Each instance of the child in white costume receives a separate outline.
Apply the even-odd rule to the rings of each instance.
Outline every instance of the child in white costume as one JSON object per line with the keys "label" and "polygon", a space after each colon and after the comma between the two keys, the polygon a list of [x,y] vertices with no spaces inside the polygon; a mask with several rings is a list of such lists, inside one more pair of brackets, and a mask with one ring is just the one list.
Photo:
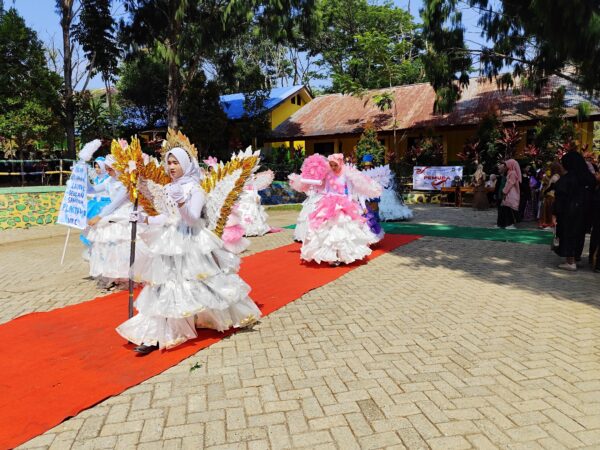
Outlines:
{"label": "child in white costume", "polygon": [[[298,216],[294,230],[294,240],[298,242],[303,242],[307,234],[309,216],[316,208],[323,195],[324,183],[320,180],[321,176],[319,173],[319,166],[323,157],[318,154],[307,157],[304,161],[301,168],[301,175],[293,173],[288,176],[290,187],[296,191],[306,194],[306,198],[302,204],[302,208]],[[314,168],[315,173],[308,173]],[[315,185],[315,179],[319,183]]]}
{"label": "child in white costume", "polygon": [[390,169],[388,164],[384,166],[378,166],[364,171],[365,175],[369,176],[381,184],[383,189],[378,206],[378,213],[380,221],[408,220],[413,218],[413,213],[404,203],[400,195],[396,192],[395,174]]}
{"label": "child in white costume", "polygon": [[[93,189],[88,189],[87,215],[87,219],[90,219],[98,215],[110,202],[110,197],[108,191],[108,186],[111,178],[106,171],[105,161],[105,157],[99,157],[95,159],[93,166],[95,176],[91,179]],[[84,244],[87,247],[83,258],[89,261],[89,247],[91,247],[91,242],[86,238],[90,228],[86,228],[80,235],[80,239]]]}
{"label": "child in white costume", "polygon": [[348,264],[362,259],[371,253],[370,245],[377,242],[378,238],[372,233],[363,215],[364,211],[357,200],[360,195],[369,198],[378,197],[381,193],[381,186],[352,167],[344,165],[343,154],[333,154],[328,157],[329,169],[323,180],[324,184],[324,195],[319,201],[315,210],[309,215],[308,230],[301,249],[301,259],[306,261],[327,262],[333,265],[343,263]]}
{"label": "child in white costume", "polygon": [[[90,276],[98,278],[101,283],[122,282],[129,278],[131,232],[130,213],[134,210],[126,188],[118,179],[118,174],[113,167],[115,160],[112,155],[108,155],[104,162],[108,174],[110,178],[105,184],[111,201],[101,209],[98,215],[88,220],[90,228],[86,238],[91,242],[90,263]],[[136,265],[143,265],[145,261],[145,250],[143,244],[136,247]],[[95,185],[88,185],[88,193],[97,194]]]}
{"label": "child in white costume", "polygon": [[401,196],[396,189],[396,183],[394,174],[392,171],[389,183],[383,190],[379,206],[379,216],[382,221],[405,220],[413,219],[413,211],[407,206],[406,206]]}
{"label": "child in white costume", "polygon": [[140,275],[148,283],[140,293],[135,304],[138,314],[117,327],[117,332],[124,338],[138,345],[134,350],[141,354],[146,354],[158,348],[172,348],[190,339],[197,337],[196,326],[224,331],[232,327],[242,327],[254,323],[261,315],[260,311],[248,295],[251,288],[237,275],[240,261],[238,257],[224,248],[223,241],[207,228],[202,213],[205,202],[205,194],[199,183],[200,175],[197,161],[182,148],[176,147],[165,154],[164,163],[173,182],[162,187],[167,212],[150,218],[143,213],[131,218],[149,224],[142,236],[153,256],[148,270]]}
{"label": "child in white costume", "polygon": [[237,211],[240,217],[241,224],[245,230],[245,236],[262,236],[268,233],[272,228],[267,224],[268,216],[262,204],[258,191],[265,189],[270,185],[273,179],[273,173],[269,170],[255,175],[249,180],[237,203]]}

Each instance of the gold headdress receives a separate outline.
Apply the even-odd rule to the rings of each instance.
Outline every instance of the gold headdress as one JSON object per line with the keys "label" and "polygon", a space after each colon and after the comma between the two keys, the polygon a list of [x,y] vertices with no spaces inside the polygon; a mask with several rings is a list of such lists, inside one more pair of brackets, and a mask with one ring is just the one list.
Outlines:
{"label": "gold headdress", "polygon": [[166,138],[163,142],[161,150],[161,155],[164,157],[165,154],[172,149],[178,147],[182,148],[193,158],[197,160],[198,158],[198,152],[195,146],[190,142],[189,138],[179,131],[176,131],[170,128],[169,127]]}

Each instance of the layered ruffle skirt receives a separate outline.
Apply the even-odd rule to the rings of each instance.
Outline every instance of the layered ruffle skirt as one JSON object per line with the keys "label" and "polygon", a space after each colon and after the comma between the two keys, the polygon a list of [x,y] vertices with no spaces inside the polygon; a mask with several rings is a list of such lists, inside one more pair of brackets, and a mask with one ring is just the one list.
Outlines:
{"label": "layered ruffle skirt", "polygon": [[267,234],[272,228],[267,224],[268,216],[263,206],[262,206],[260,197],[257,192],[254,191],[244,190],[240,196],[237,206],[237,211],[240,217],[241,224],[245,230],[245,236],[261,236]]}
{"label": "layered ruffle skirt", "polygon": [[153,256],[149,264],[138,273],[141,279],[147,283],[134,303],[138,314],[117,327],[117,332],[124,338],[138,345],[157,345],[161,348],[171,348],[197,336],[196,327],[224,331],[232,327],[243,327],[255,322],[261,315],[260,311],[248,295],[251,289],[238,275],[240,260],[236,255],[224,249],[222,240],[203,227],[189,227],[181,223],[155,229],[149,228],[143,235]]}
{"label": "layered ruffle skirt", "polygon": [[318,203],[316,209],[309,217],[309,224],[307,233],[301,249],[301,258],[306,261],[337,263],[344,263],[348,264],[362,259],[371,253],[370,245],[375,243],[379,240],[371,231],[366,220],[362,215],[359,205],[346,196],[334,195],[325,195]]}
{"label": "layered ruffle skirt", "polygon": [[306,236],[308,229],[308,225],[309,217],[315,210],[319,201],[323,195],[320,193],[310,193],[307,197],[302,204],[302,208],[297,219],[297,221],[294,232],[294,240],[297,241],[303,242]]}
{"label": "layered ruffle skirt", "polygon": [[413,218],[413,213],[401,200],[395,190],[389,188],[385,188],[382,193],[379,205],[379,217],[381,221],[404,220],[408,220]]}
{"label": "layered ruffle skirt", "polygon": [[[90,277],[112,280],[124,280],[129,278],[131,242],[131,229],[132,225],[129,221],[129,214],[132,208],[129,203],[119,208],[112,214],[102,219],[86,233],[91,246],[89,262],[90,266]],[[137,267],[143,267],[148,264],[149,256],[147,249],[143,241],[136,239],[136,249],[134,273],[138,271]],[[139,236],[144,226],[138,223],[137,228]]]}

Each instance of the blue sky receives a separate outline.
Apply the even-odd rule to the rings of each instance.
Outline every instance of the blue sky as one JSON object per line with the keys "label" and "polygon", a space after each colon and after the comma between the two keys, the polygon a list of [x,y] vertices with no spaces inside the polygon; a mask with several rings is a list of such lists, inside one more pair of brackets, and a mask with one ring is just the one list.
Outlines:
{"label": "blue sky", "polygon": [[[4,4],[5,8],[15,7],[24,18],[27,24],[37,32],[40,39],[47,43],[54,39],[56,46],[62,46],[61,33],[58,16],[55,11],[55,0],[4,0]],[[480,35],[480,31],[477,25],[477,13],[464,6],[463,21],[467,29],[467,39],[474,41],[470,46],[482,42]],[[419,11],[422,7],[422,0],[395,0],[394,2],[398,7],[407,8],[409,3],[412,15],[419,21]],[[95,88],[104,87],[100,77],[97,77],[90,82],[89,88]],[[122,6],[117,6],[113,13],[119,18],[124,14]]]}

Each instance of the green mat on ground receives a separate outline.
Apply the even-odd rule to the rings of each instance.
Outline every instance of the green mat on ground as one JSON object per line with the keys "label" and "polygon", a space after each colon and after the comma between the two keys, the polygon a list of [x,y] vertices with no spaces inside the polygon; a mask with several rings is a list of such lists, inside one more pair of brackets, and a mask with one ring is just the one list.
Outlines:
{"label": "green mat on ground", "polygon": [[[552,232],[520,229],[514,230],[494,229],[471,227],[464,227],[449,225],[439,225],[412,223],[395,222],[382,223],[385,232],[392,234],[405,234],[479,240],[484,240],[531,244],[550,245],[552,240]],[[294,229],[296,225],[291,225],[284,228]]]}

